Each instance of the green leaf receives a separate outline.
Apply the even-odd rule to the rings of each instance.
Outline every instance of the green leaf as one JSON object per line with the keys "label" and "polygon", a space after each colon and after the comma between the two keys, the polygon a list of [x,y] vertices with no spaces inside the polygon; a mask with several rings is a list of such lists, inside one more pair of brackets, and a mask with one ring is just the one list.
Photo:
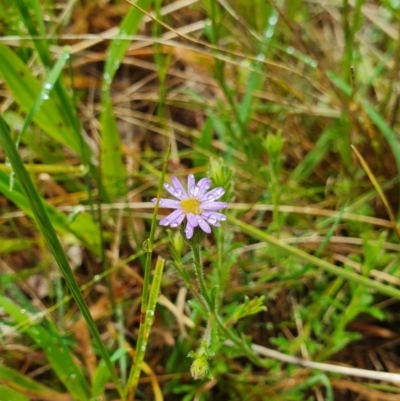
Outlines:
{"label": "green leaf", "polygon": [[397,137],[397,135],[392,129],[386,122],[385,120],[369,102],[365,99],[360,99],[363,106],[368,115],[384,136],[390,146],[396,161],[397,169],[400,173],[400,146]]}
{"label": "green leaf", "polygon": [[105,361],[110,371],[111,377],[118,392],[123,401],[125,400],[125,393],[118,378],[113,365],[110,359],[106,348],[101,339],[100,334],[93,319],[69,264],[65,254],[51,222],[50,217],[45,208],[37,190],[23,165],[22,161],[11,138],[8,128],[4,120],[0,117],[0,141],[9,160],[14,170],[16,177],[24,192],[40,229],[56,261],[73,296],[93,336],[96,345],[101,355]]}
{"label": "green leaf", "polygon": [[43,85],[38,97],[37,97],[33,106],[29,112],[17,140],[17,148],[21,138],[33,119],[36,114],[40,109],[43,105],[46,100],[49,99],[49,95],[51,91],[58,79],[60,75],[65,64],[69,57],[69,50],[64,49],[57,61],[54,67],[47,77],[46,81]]}
{"label": "green leaf", "polygon": [[[110,377],[110,374],[103,360],[98,366],[93,376],[92,383],[93,391],[93,397],[101,397],[105,390],[105,387]],[[115,362],[125,355],[128,350],[120,348],[114,353],[111,357],[112,362]]]}
{"label": "green leaf", "polygon": [[230,322],[234,323],[243,318],[250,315],[256,314],[262,311],[266,311],[266,307],[264,306],[265,300],[265,296],[256,297],[251,300],[246,296],[243,304],[238,305],[235,309],[234,314],[229,318]]}
{"label": "green leaf", "polygon": [[89,387],[82,372],[75,363],[69,350],[63,341],[59,341],[60,337],[52,335],[39,324],[31,325],[30,318],[27,313],[16,304],[6,297],[0,296],[0,306],[14,319],[16,323],[24,328],[24,323],[27,324],[26,332],[38,346],[42,348],[52,368],[68,390],[73,398],[80,401],[84,401],[89,399]]}
{"label": "green leaf", "polygon": [[[40,58],[45,66],[49,67],[51,58],[51,54],[49,49],[50,43],[49,39],[39,38],[37,36],[45,35],[45,27],[43,23],[43,17],[40,12],[41,8],[36,0],[15,0],[15,4],[17,5],[22,21],[25,25],[29,32],[33,37],[37,37],[33,42],[36,49]],[[32,18],[31,10],[33,10],[36,17],[37,21]],[[40,32],[36,28],[35,22],[39,24]]]}
{"label": "green leaf", "polygon": [[193,162],[196,167],[202,166],[206,165],[209,158],[202,152],[197,151],[198,148],[203,149],[207,152],[212,152],[212,142],[214,131],[213,122],[209,117],[205,122],[202,129],[200,137],[194,141],[196,145],[194,148],[195,152],[193,156]]}
{"label": "green leaf", "polygon": [[[84,245],[93,252],[100,255],[99,246],[100,248],[98,228],[92,219],[90,215],[86,213],[82,213],[71,223],[66,215],[47,203],[43,198],[41,201],[46,211],[51,218],[52,223],[58,232],[63,233],[70,232]],[[22,210],[26,214],[31,217],[34,217],[29,201],[22,192],[21,186],[16,182],[12,190],[10,190],[9,185],[10,180],[9,175],[1,171],[0,172],[0,193],[2,193]]]}
{"label": "green leaf", "polygon": [[[14,52],[5,45],[0,42],[0,73],[13,96],[15,100],[26,113],[29,113],[42,93],[42,85],[33,75],[30,70]],[[81,156],[82,148],[81,138],[79,138],[59,105],[53,96],[49,95],[49,97],[41,106],[35,115],[34,122],[50,136],[55,140],[71,149]]]}
{"label": "green leaf", "polygon": [[[100,119],[102,128],[101,135],[101,165],[102,181],[105,189],[110,199],[125,195],[127,191],[127,173],[122,158],[122,151],[120,135],[114,115],[110,95],[110,89],[112,81],[131,42],[123,36],[136,34],[144,14],[136,8],[132,7],[120,25],[120,30],[117,36],[111,43],[109,48],[104,70],[102,88],[102,114]],[[150,7],[152,0],[138,0],[136,4],[141,8],[146,9]]]}
{"label": "green leaf", "polygon": [[[44,17],[42,14],[42,8],[39,0],[14,0],[21,16],[21,21],[24,23],[30,34],[34,38],[33,43],[42,62],[47,71],[52,69],[52,54],[50,50],[50,46],[52,42],[51,38],[39,38],[45,35]],[[67,144],[69,146],[82,156],[85,164],[90,164],[89,159],[90,149],[83,140],[81,136],[80,122],[75,107],[76,102],[71,102],[66,90],[60,80],[56,80],[54,84],[54,96],[60,111],[65,121],[66,126],[70,132],[71,138],[66,137],[65,139],[71,141],[73,137],[75,142],[77,141],[79,145],[77,148]],[[32,10],[35,12],[36,22],[32,16]],[[40,26],[38,32],[36,25]]]}
{"label": "green leaf", "polygon": [[293,172],[291,177],[294,182],[298,182],[302,180],[306,180],[313,171],[318,164],[323,160],[326,154],[331,148],[333,142],[337,136],[336,125],[331,128],[329,128],[322,133],[316,143],[314,149],[310,151],[298,165]]}
{"label": "green leaf", "polygon": [[[15,370],[0,364],[0,382],[5,385],[7,385],[9,389],[17,390],[22,393],[30,397],[28,400],[31,398],[39,399],[43,400],[56,401],[66,400],[68,396],[66,397],[65,395],[55,391],[34,380],[27,376],[22,374]],[[0,386],[0,393],[4,398],[1,399],[7,399],[2,391],[2,386]],[[13,399],[10,396],[9,399]]]}
{"label": "green leaf", "polygon": [[2,397],[2,400],[13,401],[29,401],[29,398],[22,394],[10,388],[0,385],[0,393]]}
{"label": "green leaf", "polygon": [[125,195],[127,192],[127,175],[125,165],[123,161],[123,156],[119,131],[113,113],[110,100],[108,101],[101,116],[102,135],[101,156],[101,161],[102,181],[108,195],[112,200],[117,197]]}
{"label": "green leaf", "polygon": [[7,238],[0,238],[0,254],[8,253],[17,252],[21,250],[27,249],[32,246],[36,242],[33,240],[22,238],[11,239]]}
{"label": "green leaf", "polygon": [[[396,133],[392,129],[386,122],[385,120],[373,106],[364,98],[360,97],[359,100],[369,117],[373,122],[379,129],[384,136],[390,146],[396,161],[396,165],[399,173],[400,171],[400,146],[398,142]],[[351,94],[351,87],[345,82],[332,72],[328,72],[327,74],[330,80],[349,97]]]}
{"label": "green leaf", "polygon": [[[135,35],[138,29],[144,15],[139,9],[132,7],[121,23],[119,32],[116,38],[111,43],[109,47],[103,77],[103,85],[102,89],[105,96],[109,95],[109,88],[116,72],[117,71],[124,56],[132,41],[123,38],[127,35]],[[147,10],[154,0],[139,0],[135,3],[141,8]]]}
{"label": "green leaf", "polygon": [[245,233],[258,240],[264,241],[282,250],[288,254],[294,256],[322,269],[329,273],[337,276],[354,283],[364,286],[364,288],[384,294],[400,300],[400,290],[391,286],[360,275],[348,270],[339,267],[323,259],[320,259],[284,242],[277,238],[251,225],[247,224],[231,215],[227,215],[229,222],[239,228]]}

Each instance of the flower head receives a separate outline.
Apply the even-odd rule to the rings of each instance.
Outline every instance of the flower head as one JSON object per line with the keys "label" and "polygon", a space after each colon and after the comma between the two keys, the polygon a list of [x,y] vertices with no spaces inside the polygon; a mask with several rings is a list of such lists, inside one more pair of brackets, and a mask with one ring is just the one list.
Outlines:
{"label": "flower head", "polygon": [[[160,221],[160,225],[164,226],[177,227],[182,223],[186,216],[187,222],[185,230],[186,239],[190,239],[193,235],[196,226],[206,233],[211,233],[211,225],[219,227],[219,222],[226,220],[226,216],[216,211],[226,208],[228,204],[225,202],[216,202],[226,191],[220,186],[209,191],[211,184],[211,180],[207,178],[201,178],[196,185],[194,174],[189,174],[187,182],[187,191],[176,177],[171,177],[172,185],[164,182],[164,188],[178,200],[164,199],[159,200],[159,206],[176,210]],[[156,203],[157,199],[155,197],[152,201]]]}

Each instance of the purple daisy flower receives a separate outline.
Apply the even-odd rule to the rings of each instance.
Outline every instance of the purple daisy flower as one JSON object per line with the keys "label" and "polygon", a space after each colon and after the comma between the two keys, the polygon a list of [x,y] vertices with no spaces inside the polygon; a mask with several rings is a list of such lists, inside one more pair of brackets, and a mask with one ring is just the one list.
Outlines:
{"label": "purple daisy flower", "polygon": [[[186,238],[189,239],[193,236],[194,228],[198,226],[206,233],[210,233],[211,229],[210,225],[220,227],[219,221],[226,221],[226,216],[216,211],[227,208],[228,203],[224,202],[215,202],[226,192],[222,187],[218,187],[209,191],[211,184],[211,180],[207,178],[202,178],[196,185],[195,179],[193,174],[188,174],[187,191],[176,177],[171,177],[172,185],[164,183],[165,189],[179,200],[164,199],[160,199],[159,206],[176,210],[161,220],[159,224],[163,226],[178,227],[186,216],[187,222],[185,230]],[[156,203],[157,199],[155,198],[151,201]]]}

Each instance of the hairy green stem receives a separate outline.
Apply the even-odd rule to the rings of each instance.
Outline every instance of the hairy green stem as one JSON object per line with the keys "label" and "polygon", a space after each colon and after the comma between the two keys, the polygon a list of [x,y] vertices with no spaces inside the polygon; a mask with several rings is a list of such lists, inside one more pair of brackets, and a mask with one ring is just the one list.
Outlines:
{"label": "hairy green stem", "polygon": [[212,306],[211,298],[207,290],[206,284],[204,279],[204,275],[203,266],[201,260],[201,258],[200,245],[196,244],[195,246],[194,243],[191,247],[193,254],[194,263],[196,276],[199,284],[201,294],[204,298],[207,303],[209,311],[209,312],[213,309]]}

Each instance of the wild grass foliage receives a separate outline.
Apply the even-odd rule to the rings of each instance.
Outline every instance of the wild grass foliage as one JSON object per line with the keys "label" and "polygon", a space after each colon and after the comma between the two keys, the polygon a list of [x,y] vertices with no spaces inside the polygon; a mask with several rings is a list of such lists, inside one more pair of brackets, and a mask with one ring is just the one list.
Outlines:
{"label": "wild grass foliage", "polygon": [[[0,167],[0,308],[0,401],[51,400],[255,400],[356,399],[393,400],[399,398],[400,360],[398,341],[400,279],[398,214],[400,153],[399,130],[400,3],[396,0],[337,2],[311,1],[139,0],[135,2],[39,2],[35,0],[4,0],[0,5],[1,162]],[[182,180],[189,174],[210,178],[214,186],[226,189],[227,220],[191,252],[178,230],[158,226],[157,220],[167,212],[149,200],[162,197],[163,185],[174,175]]]}

